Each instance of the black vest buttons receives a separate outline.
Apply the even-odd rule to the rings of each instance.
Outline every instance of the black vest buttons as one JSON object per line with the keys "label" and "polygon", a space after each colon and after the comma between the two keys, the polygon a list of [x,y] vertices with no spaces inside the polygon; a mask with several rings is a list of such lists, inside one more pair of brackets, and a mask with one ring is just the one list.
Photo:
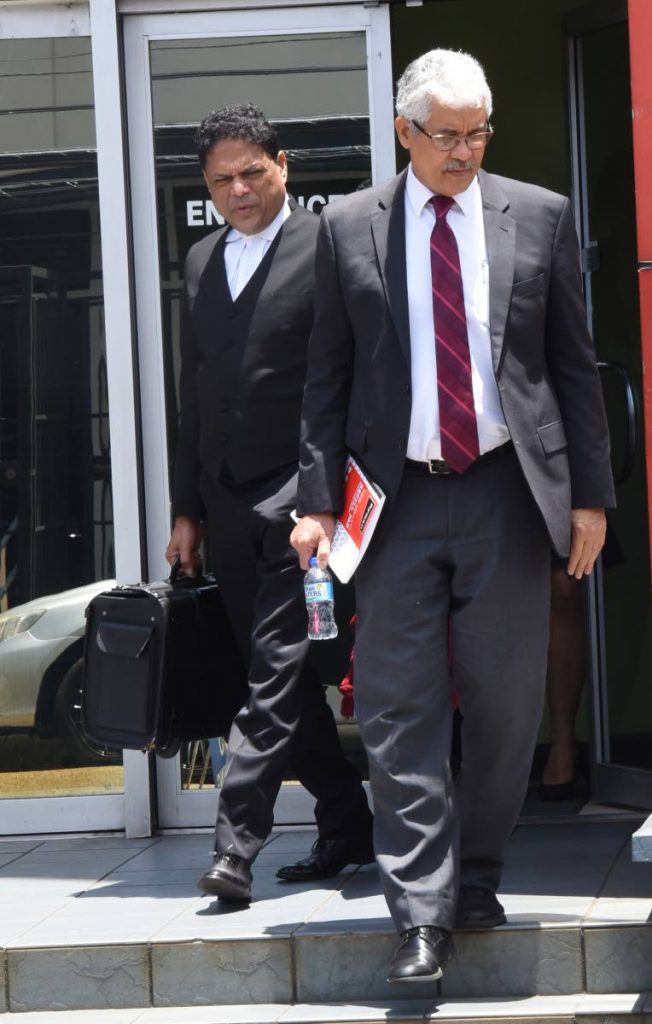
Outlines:
{"label": "black vest buttons", "polygon": [[230,435],[227,433],[217,434],[217,439],[219,443],[225,443],[229,441]]}
{"label": "black vest buttons", "polygon": [[229,351],[233,349],[234,345],[234,340],[230,339],[225,342],[223,347],[223,351]]}

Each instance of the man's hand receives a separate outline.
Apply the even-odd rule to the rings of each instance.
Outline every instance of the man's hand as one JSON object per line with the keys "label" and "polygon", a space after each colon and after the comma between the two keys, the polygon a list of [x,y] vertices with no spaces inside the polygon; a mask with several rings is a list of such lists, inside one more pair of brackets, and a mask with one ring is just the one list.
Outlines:
{"label": "man's hand", "polygon": [[290,542],[299,555],[301,568],[307,571],[309,558],[316,554],[320,568],[327,567],[330,551],[330,543],[332,539],[335,527],[335,516],[331,513],[318,513],[302,517],[293,530],[290,538]]}
{"label": "man's hand", "polygon": [[194,576],[197,572],[200,560],[198,552],[203,533],[203,528],[201,522],[187,516],[176,516],[173,531],[165,553],[165,557],[172,567],[178,557],[180,559],[182,571],[187,575]]}
{"label": "man's hand", "polygon": [[580,580],[591,572],[604,543],[606,531],[606,518],[604,509],[571,509],[571,548],[567,568],[568,574]]}

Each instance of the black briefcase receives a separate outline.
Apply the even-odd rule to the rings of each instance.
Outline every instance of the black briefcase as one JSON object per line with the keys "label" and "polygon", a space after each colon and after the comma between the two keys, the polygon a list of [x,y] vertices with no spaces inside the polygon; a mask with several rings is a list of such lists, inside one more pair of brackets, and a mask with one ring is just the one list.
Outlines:
{"label": "black briefcase", "polygon": [[209,575],[193,577],[179,576],[176,565],[168,581],[130,586],[119,586],[96,596],[86,610],[85,658],[82,697],[82,719],[85,731],[93,741],[117,748],[154,750],[162,756],[173,756],[181,741],[227,735],[234,716],[247,699],[246,672],[214,578]]}

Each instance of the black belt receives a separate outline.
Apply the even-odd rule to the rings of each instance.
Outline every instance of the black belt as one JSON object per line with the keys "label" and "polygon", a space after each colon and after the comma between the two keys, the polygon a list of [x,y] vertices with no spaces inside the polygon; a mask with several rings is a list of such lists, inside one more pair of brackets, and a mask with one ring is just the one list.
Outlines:
{"label": "black belt", "polygon": [[[405,471],[423,473],[430,475],[448,475],[456,472],[445,460],[441,459],[436,460],[420,461],[405,459]],[[513,443],[509,441],[504,444],[493,449],[481,455],[471,464],[470,469],[479,464],[486,463],[510,452],[513,451]]]}

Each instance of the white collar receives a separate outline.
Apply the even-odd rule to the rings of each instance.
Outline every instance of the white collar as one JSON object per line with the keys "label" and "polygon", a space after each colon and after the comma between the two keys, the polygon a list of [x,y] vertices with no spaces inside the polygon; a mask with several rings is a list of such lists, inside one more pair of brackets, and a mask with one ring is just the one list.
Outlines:
{"label": "white collar", "polygon": [[248,241],[260,240],[273,241],[282,225],[292,212],[287,194],[285,200],[279,211],[273,220],[259,232],[255,234],[243,234],[236,229],[231,227],[226,237],[226,243],[229,243],[241,240]]}
{"label": "white collar", "polygon": [[[435,193],[424,185],[417,177],[410,163],[406,180],[406,193],[411,206],[416,216],[419,218]],[[476,197],[476,191],[480,186],[476,175],[466,190],[454,196],[454,201],[457,207],[467,216],[471,211]]]}

